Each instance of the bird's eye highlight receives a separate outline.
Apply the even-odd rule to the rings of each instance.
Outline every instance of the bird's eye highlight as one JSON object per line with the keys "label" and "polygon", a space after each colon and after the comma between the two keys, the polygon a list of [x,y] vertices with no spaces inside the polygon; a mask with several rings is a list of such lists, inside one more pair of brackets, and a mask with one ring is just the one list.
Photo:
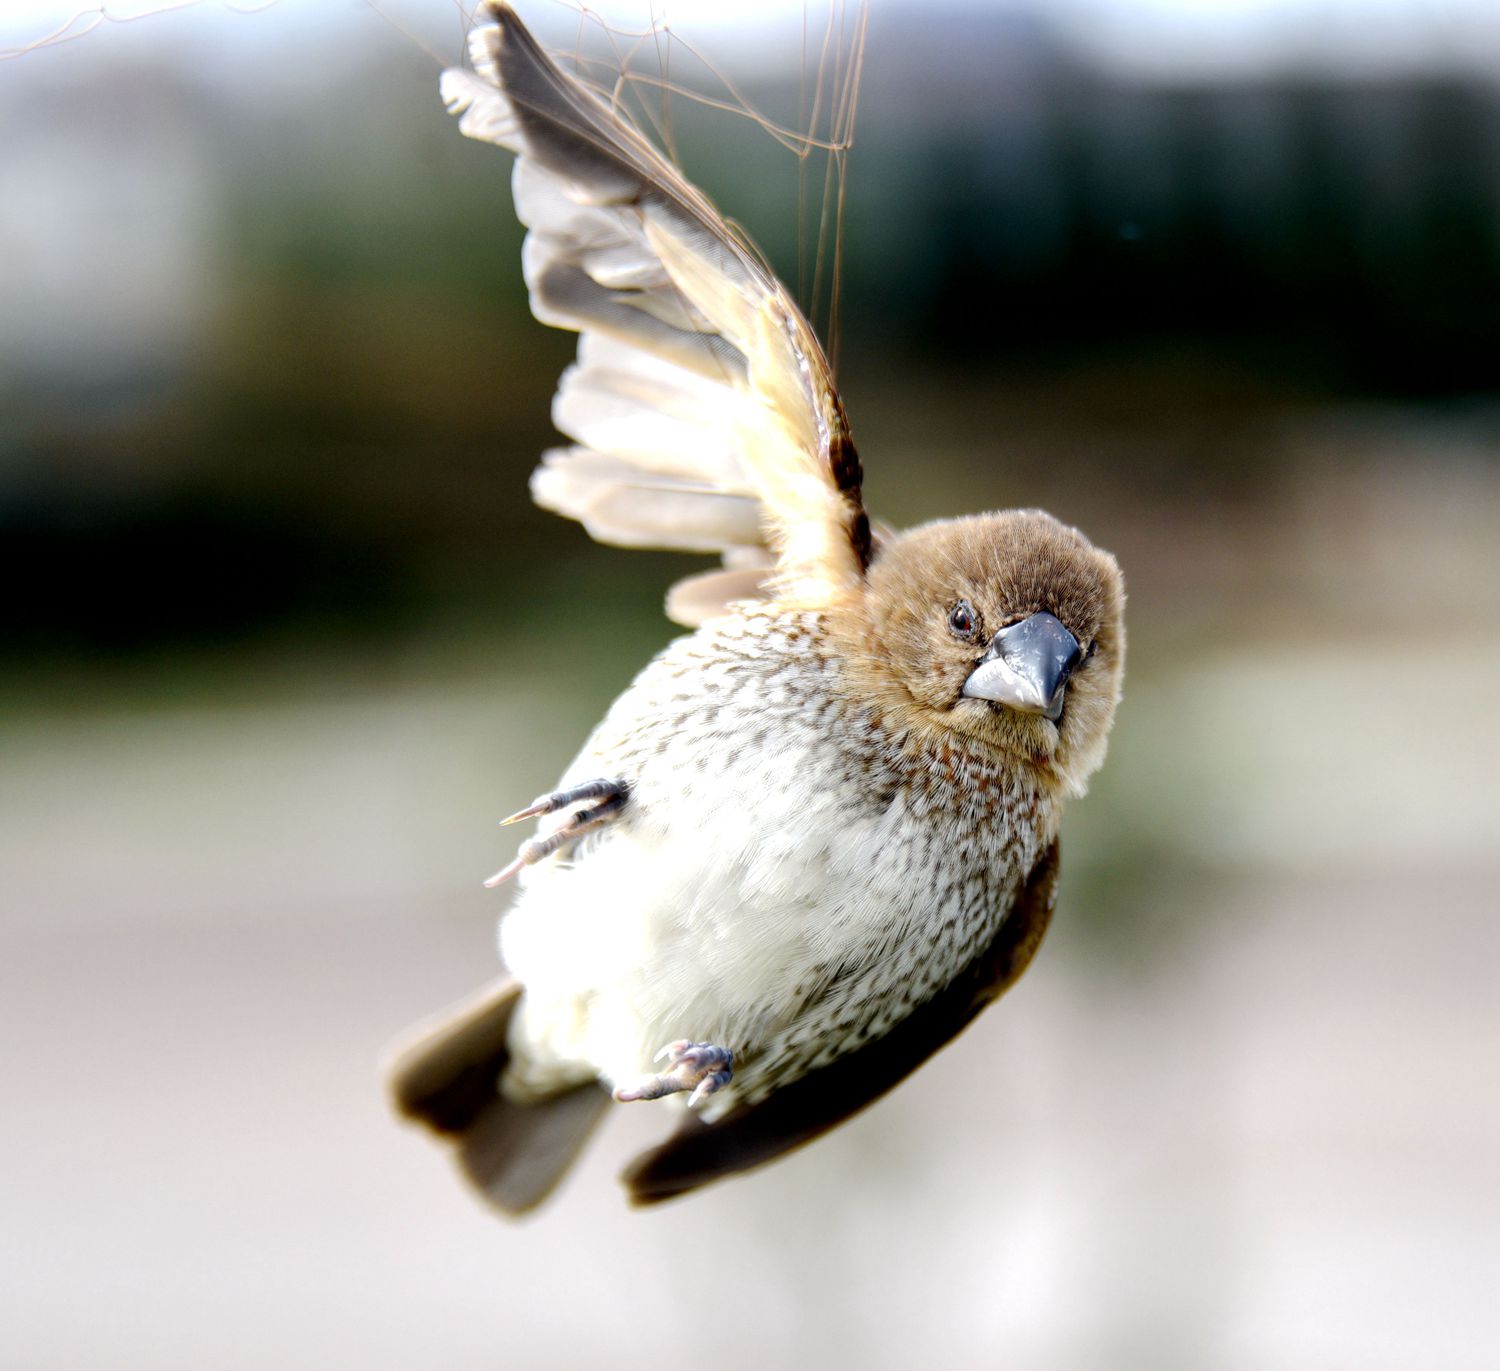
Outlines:
{"label": "bird's eye highlight", "polygon": [[950,611],[948,618],[949,629],[958,637],[964,639],[973,639],[977,630],[977,617],[971,605],[965,600],[960,600]]}

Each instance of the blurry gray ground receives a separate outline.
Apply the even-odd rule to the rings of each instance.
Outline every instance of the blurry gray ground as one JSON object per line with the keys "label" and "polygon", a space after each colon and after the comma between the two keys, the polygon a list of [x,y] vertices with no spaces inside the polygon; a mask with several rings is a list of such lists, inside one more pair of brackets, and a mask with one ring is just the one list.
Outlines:
{"label": "blurry gray ground", "polygon": [[[0,1141],[0,1360],[13,1367],[672,1366],[1479,1368],[1500,1364],[1500,1098],[1495,1091],[1497,887],[1495,549],[1482,533],[1494,486],[1480,482],[1470,500],[1433,486],[1427,502],[1328,499],[1343,520],[1262,553],[1286,587],[1258,605],[1251,580],[1229,623],[1181,610],[1212,573],[1186,528],[1138,534],[1129,694],[1097,792],[1070,813],[1061,912],[1049,945],[1019,989],[896,1094],[814,1148],[759,1174],[647,1215],[626,1211],[611,1174],[665,1123],[650,1105],[619,1109],[562,1195],[531,1224],[507,1227],[473,1204],[438,1151],[386,1115],[374,1063],[391,1034],[490,975],[496,896],[477,885],[510,851],[492,823],[561,769],[599,699],[493,656],[448,672],[235,681],[141,703],[30,703],[5,718],[0,776],[0,1074],[8,1104]],[[1432,588],[1459,571],[1471,581],[1461,602]]]}

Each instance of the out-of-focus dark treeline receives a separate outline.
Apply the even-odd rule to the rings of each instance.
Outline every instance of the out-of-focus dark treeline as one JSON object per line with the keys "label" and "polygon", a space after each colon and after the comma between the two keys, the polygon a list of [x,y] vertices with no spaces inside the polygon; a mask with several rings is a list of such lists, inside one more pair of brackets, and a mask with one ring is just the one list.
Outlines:
{"label": "out-of-focus dark treeline", "polygon": [[[433,68],[383,32],[330,71],[224,95],[211,69],[192,75],[138,53],[125,63],[38,55],[6,109],[13,160],[30,178],[6,215],[31,250],[15,254],[5,416],[0,423],[0,540],[8,583],[20,588],[4,643],[13,656],[130,653],[185,641],[235,642],[290,631],[379,631],[469,612],[500,627],[589,585],[656,612],[631,586],[667,579],[669,559],[620,560],[525,507],[525,472],[550,440],[548,397],[573,341],[534,324],[525,310],[505,157],[461,139],[435,99]],[[1173,483],[1253,485],[1262,461],[1239,435],[1287,407],[1332,402],[1421,404],[1481,425],[1493,418],[1500,351],[1500,95],[1493,84],[1438,72],[1353,79],[1268,77],[1234,83],[1134,83],[1090,65],[1047,27],[1036,15],[882,16],[871,34],[844,219],[840,367],[877,499],[930,476],[986,503],[1053,499],[1045,460],[1020,483],[1005,464],[1057,431],[1083,456],[1127,433],[1147,459],[1130,471],[1102,462],[1098,477],[1127,491]],[[793,281],[810,275],[793,159],[751,123],[677,103],[674,127],[685,165]],[[957,431],[969,461],[913,476],[912,436]],[[797,91],[786,81],[748,88],[758,106],[796,110]],[[887,433],[902,441],[881,473]]]}

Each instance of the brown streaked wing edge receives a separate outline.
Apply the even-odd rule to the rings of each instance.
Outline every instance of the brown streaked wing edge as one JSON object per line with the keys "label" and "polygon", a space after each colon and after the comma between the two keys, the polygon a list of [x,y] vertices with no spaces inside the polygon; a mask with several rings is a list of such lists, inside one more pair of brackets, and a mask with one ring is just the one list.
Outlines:
{"label": "brown streaked wing edge", "polygon": [[691,1115],[668,1141],[639,1155],[621,1176],[635,1205],[657,1204],[729,1175],[762,1165],[830,1130],[890,1090],[960,1032],[1022,975],[1043,939],[1053,908],[1059,860],[1059,846],[1055,840],[1033,869],[995,937],[947,987],[872,1044],[777,1090],[763,1102],[737,1110],[710,1125]]}

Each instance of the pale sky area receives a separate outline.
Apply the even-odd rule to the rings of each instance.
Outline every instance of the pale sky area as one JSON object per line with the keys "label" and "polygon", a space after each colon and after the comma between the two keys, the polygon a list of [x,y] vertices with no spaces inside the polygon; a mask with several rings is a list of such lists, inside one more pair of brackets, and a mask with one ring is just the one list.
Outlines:
{"label": "pale sky area", "polygon": [[[1004,10],[1042,14],[1100,64],[1140,78],[1210,76],[1232,79],[1286,70],[1337,71],[1356,75],[1423,68],[1500,69],[1500,7],[1491,0],[1044,0],[946,0],[933,11]],[[283,0],[113,0],[90,6],[74,0],[10,0],[0,8],[0,45],[13,51],[60,33],[86,31],[82,42],[131,43],[148,40],[169,48],[184,24],[213,26],[233,35],[250,59],[275,49],[291,27],[325,30],[381,21],[350,4],[328,0],[288,4]],[[692,35],[743,27],[747,38],[797,31],[804,9],[815,26],[827,15],[828,5],[794,0],[656,0],[600,0],[589,7],[611,25],[637,30],[653,15]],[[380,0],[379,9],[393,24],[447,56],[463,7],[449,0]],[[532,0],[519,6],[529,23],[561,33],[574,24],[571,0]],[[871,0],[872,22],[899,6],[902,0]],[[280,11],[274,24],[262,17],[271,8]]]}

